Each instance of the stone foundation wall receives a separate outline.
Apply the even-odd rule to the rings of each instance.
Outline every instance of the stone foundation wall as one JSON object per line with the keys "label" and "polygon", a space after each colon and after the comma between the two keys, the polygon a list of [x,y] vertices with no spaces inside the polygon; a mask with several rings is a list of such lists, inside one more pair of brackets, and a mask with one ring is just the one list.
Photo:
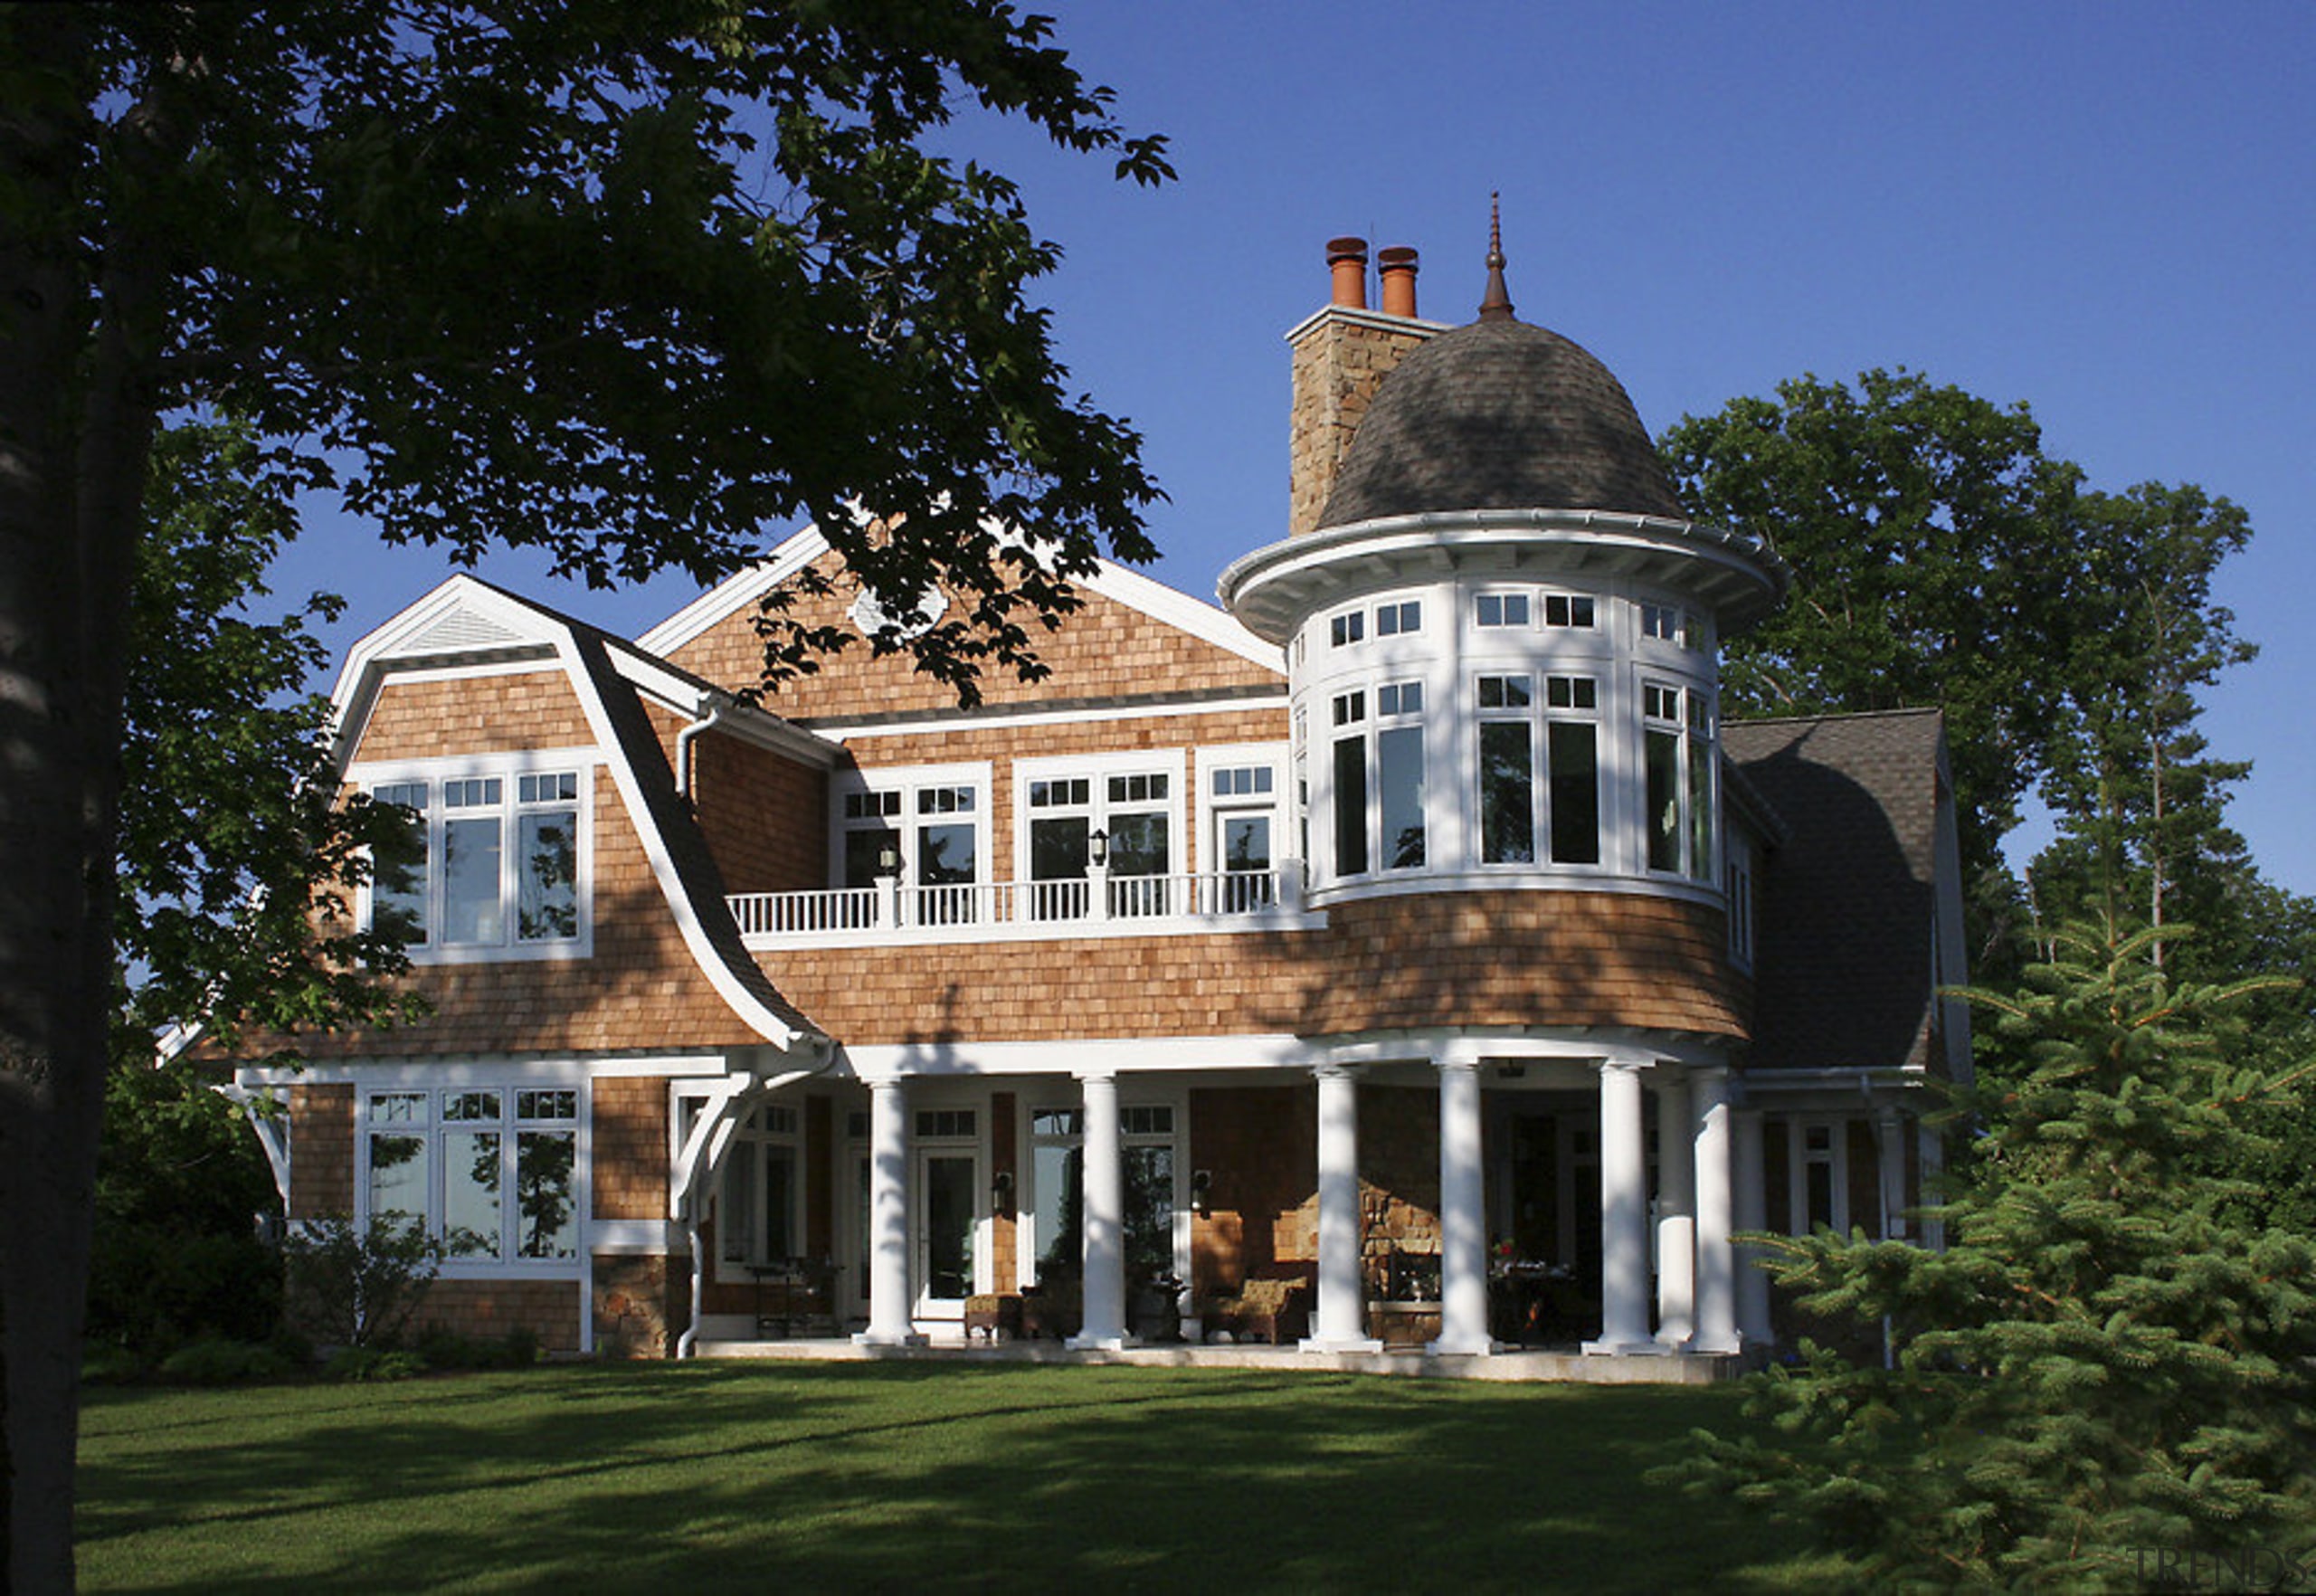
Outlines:
{"label": "stone foundation wall", "polygon": [[687,1259],[661,1255],[598,1254],[594,1259],[594,1332],[599,1355],[637,1358],[672,1357],[679,1338],[688,1325],[689,1265]]}

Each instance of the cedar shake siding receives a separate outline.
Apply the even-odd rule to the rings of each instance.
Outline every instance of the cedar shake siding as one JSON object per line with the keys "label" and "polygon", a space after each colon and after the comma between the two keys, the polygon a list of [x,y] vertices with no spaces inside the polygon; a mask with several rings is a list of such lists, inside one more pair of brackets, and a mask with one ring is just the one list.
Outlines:
{"label": "cedar shake siding", "polygon": [[829,852],[826,771],[711,729],[692,743],[692,808],[698,824],[728,893],[813,890],[827,886]]}
{"label": "cedar shake siding", "polygon": [[1630,894],[1501,892],[1408,896],[1337,904],[1322,931],[777,951],[763,955],[779,987],[821,1029],[855,1045],[1242,1033],[1320,1035],[1443,1026],[1585,1025],[1663,1030],[1742,1040],[1750,993],[1722,956],[1726,930],[1720,910]]}
{"label": "cedar shake siding", "polygon": [[289,1125],[292,1177],[287,1214],[292,1219],[312,1219],[335,1214],[351,1215],[355,1209],[355,1089],[351,1084],[299,1084],[289,1091]]}
{"label": "cedar shake siding", "polygon": [[[1060,708],[1071,701],[1284,690],[1284,676],[1082,585],[1085,607],[1056,632],[1031,631],[1031,645],[1050,674],[1028,683],[992,665],[979,681],[986,707]],[[952,712],[957,708],[955,690],[916,671],[906,653],[874,658],[864,641],[821,658],[817,671],[766,692],[763,707],[784,717],[840,721],[913,712]],[[756,606],[747,603],[668,655],[672,663],[700,677],[735,688],[754,685],[762,678],[763,646],[754,632]],[[850,581],[838,576],[838,592],[823,597],[800,597],[788,615],[807,625],[832,625],[852,633]],[[816,563],[825,574],[838,575],[833,556],[824,556]],[[956,619],[959,606],[953,603],[947,619]]]}
{"label": "cedar shake siding", "polygon": [[360,733],[353,764],[387,764],[415,759],[588,747],[596,740],[569,679],[557,663],[548,662],[537,671],[519,675],[386,683]]}

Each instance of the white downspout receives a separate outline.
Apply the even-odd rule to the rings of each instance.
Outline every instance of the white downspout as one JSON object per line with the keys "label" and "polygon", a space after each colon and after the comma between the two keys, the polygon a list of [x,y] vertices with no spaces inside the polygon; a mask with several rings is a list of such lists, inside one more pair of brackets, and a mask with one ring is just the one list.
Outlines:
{"label": "white downspout", "polygon": [[675,742],[674,777],[679,795],[688,803],[691,797],[691,743],[697,736],[720,723],[726,710],[726,705],[717,701],[711,704],[704,715],[696,714],[692,722],[679,731]]}

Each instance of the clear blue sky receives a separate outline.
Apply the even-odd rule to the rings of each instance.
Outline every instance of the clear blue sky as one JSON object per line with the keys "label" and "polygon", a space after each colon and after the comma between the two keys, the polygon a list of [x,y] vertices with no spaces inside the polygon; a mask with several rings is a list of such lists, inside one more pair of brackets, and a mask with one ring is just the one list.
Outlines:
{"label": "clear blue sky", "polygon": [[[1998,401],[2030,404],[2050,451],[2082,463],[2095,487],[2192,480],[2247,507],[2256,538],[2224,575],[2221,594],[2263,655],[2213,694],[2206,727],[2217,753],[2256,761],[2233,815],[2274,879],[2316,893],[2316,736],[2297,721],[2316,680],[2316,555],[2309,530],[2316,440],[2316,6],[2309,4],[1851,4],[1250,5],[1064,5],[1059,39],[1136,128],[1169,133],[1181,181],[1154,193],[1112,184],[1105,164],[1057,156],[1013,128],[961,125],[958,147],[1024,179],[1036,223],[1067,252],[1046,289],[1064,358],[1101,406],[1133,420],[1171,500],[1153,516],[1162,580],[1205,598],[1230,558],[1284,535],[1288,328],[1325,300],[1324,240],[1346,233],[1422,251],[1421,312],[1461,322],[1479,298],[1489,191],[1502,190],[1512,292],[1521,315],[1584,343],[1621,377],[1652,431],[1806,372],[1832,379],[1901,364]],[[349,592],[348,640],[432,585],[445,566],[425,550],[385,550],[349,527],[318,524],[281,584]],[[509,556],[481,574],[619,632],[639,632],[690,596],[680,583],[605,595],[546,583],[535,561]]]}

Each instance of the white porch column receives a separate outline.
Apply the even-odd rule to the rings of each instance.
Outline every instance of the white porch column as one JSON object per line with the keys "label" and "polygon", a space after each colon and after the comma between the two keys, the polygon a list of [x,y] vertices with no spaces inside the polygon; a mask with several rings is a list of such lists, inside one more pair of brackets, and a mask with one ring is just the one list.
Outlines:
{"label": "white porch column", "polygon": [[1313,1335],[1301,1344],[1305,1352],[1381,1351],[1381,1343],[1364,1336],[1365,1303],[1361,1261],[1362,1226],[1358,1184],[1357,1078],[1352,1069],[1325,1064],[1317,1068],[1317,1172],[1319,1211],[1319,1275],[1316,1318]]}
{"label": "white porch column", "polygon": [[910,1156],[906,1081],[903,1078],[869,1079],[871,1149],[869,1235],[870,1239],[870,1311],[868,1329],[854,1337],[857,1344],[871,1346],[922,1345],[925,1338],[914,1330],[909,1276],[908,1184]]}
{"label": "white porch column", "polygon": [[1740,1349],[1734,1300],[1734,1254],[1731,1244],[1732,1192],[1728,1071],[1717,1066],[1697,1069],[1693,1075],[1696,1203],[1697,1329],[1692,1350],[1703,1353],[1734,1353]]}
{"label": "white porch column", "polygon": [[1876,1123],[1882,1240],[1906,1240],[1910,1230],[1904,1213],[1904,1143],[1901,1134],[1902,1123],[1894,1107],[1885,1107],[1877,1115]]}
{"label": "white porch column", "polygon": [[1652,1073],[1657,1075],[1658,1221],[1656,1229],[1658,1342],[1669,1351],[1685,1350],[1695,1334],[1695,1264],[1694,1174],[1690,1121],[1690,1089],[1687,1076],[1662,1064]]}
{"label": "white porch column", "polygon": [[1101,1073],[1083,1077],[1084,1132],[1082,1317],[1080,1332],[1067,1343],[1071,1348],[1115,1350],[1125,1344],[1123,1225],[1124,1216],[1124,1183],[1118,1088],[1115,1075]]}
{"label": "white porch column", "polygon": [[1600,1171],[1602,1192],[1603,1319],[1600,1336],[1582,1347],[1587,1354],[1635,1354],[1662,1351],[1648,1331],[1648,1243],[1641,1080],[1637,1063],[1609,1060],[1600,1067]]}
{"label": "white porch column", "polygon": [[[1732,1212],[1736,1230],[1759,1232],[1767,1230],[1767,1197],[1761,1111],[1756,1108],[1732,1109]],[[1747,1346],[1774,1344],[1775,1335],[1770,1318],[1769,1278],[1758,1264],[1759,1248],[1742,1245],[1734,1250],[1736,1316],[1742,1343]]]}
{"label": "white porch column", "polygon": [[1440,1088],[1440,1202],[1442,1292],[1441,1335],[1427,1348],[1434,1355],[1484,1355],[1494,1350],[1487,1325],[1485,1221],[1482,1155],[1482,1092],[1476,1059],[1442,1059],[1438,1063]]}

